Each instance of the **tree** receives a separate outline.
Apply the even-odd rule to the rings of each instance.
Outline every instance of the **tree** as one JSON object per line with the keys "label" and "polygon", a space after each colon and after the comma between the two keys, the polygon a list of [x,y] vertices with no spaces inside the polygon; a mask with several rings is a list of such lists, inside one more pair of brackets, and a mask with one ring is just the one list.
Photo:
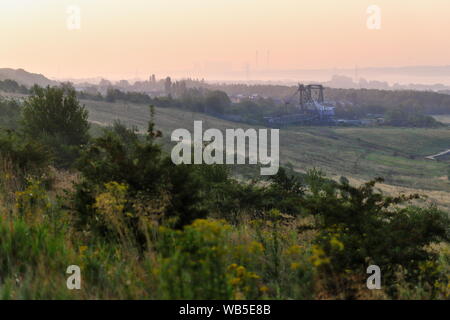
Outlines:
{"label": "tree", "polygon": [[231,102],[228,96],[225,92],[221,91],[212,91],[208,93],[206,97],[205,102],[207,108],[207,112],[217,113],[218,114],[222,114],[230,107],[231,103]]}
{"label": "tree", "polygon": [[60,87],[51,87],[43,88],[35,85],[32,89],[32,94],[25,102],[22,111],[22,129],[25,134],[31,138],[39,140],[49,147],[53,154],[56,166],[68,167],[77,156],[79,147],[87,143],[89,138],[88,132],[89,128],[88,117],[88,111],[81,105],[77,99],[75,89],[69,85],[64,85]]}
{"label": "tree", "polygon": [[169,95],[172,93],[172,82],[170,77],[167,77],[165,80],[164,85],[166,94]]}
{"label": "tree", "polygon": [[437,127],[441,125],[439,122],[432,117],[421,113],[421,107],[413,104],[410,108],[405,105],[401,105],[400,107],[391,109],[385,114],[386,120],[386,124],[395,126],[414,127]]}
{"label": "tree", "polygon": [[20,106],[18,102],[14,100],[10,100],[4,99],[0,96],[0,128],[11,129],[16,129],[19,120],[20,114]]}
{"label": "tree", "polygon": [[[98,220],[98,211],[95,206],[99,190],[103,192],[108,183],[116,183],[126,188],[126,200],[123,204],[125,212],[130,213],[123,219],[129,229],[133,230],[136,243],[143,247],[144,234],[139,228],[141,220],[149,216],[159,217],[163,219],[172,219],[174,226],[179,228],[190,223],[198,218],[204,218],[207,213],[206,208],[206,192],[212,188],[209,183],[213,178],[207,179],[206,175],[209,171],[194,166],[173,164],[169,156],[163,152],[160,146],[155,140],[161,136],[161,131],[155,130],[153,121],[151,120],[145,137],[139,135],[136,130],[127,128],[118,122],[111,128],[105,130],[103,135],[90,141],[81,154],[78,163],[78,168],[82,176],[80,183],[75,184],[76,191],[74,195],[74,211],[77,215],[77,219],[80,226],[90,226],[102,235],[116,237],[115,232],[111,233],[108,224]],[[153,118],[153,106],[150,112]]]}

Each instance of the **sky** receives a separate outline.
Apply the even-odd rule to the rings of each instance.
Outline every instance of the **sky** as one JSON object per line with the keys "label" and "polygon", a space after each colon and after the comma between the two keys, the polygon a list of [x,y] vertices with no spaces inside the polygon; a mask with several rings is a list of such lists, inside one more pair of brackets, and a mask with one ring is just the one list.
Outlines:
{"label": "sky", "polygon": [[[217,78],[230,76],[245,77],[251,72],[276,70],[380,67],[426,65],[450,65],[450,44],[448,40],[450,28],[450,0],[317,0],[312,1],[290,0],[59,0],[0,0],[0,67],[19,68],[56,78],[85,78],[102,76],[112,79],[146,78],[153,73],[160,77],[168,75]],[[381,22],[378,29],[368,29],[368,18]],[[381,11],[380,15],[366,12],[371,5],[376,5]]]}

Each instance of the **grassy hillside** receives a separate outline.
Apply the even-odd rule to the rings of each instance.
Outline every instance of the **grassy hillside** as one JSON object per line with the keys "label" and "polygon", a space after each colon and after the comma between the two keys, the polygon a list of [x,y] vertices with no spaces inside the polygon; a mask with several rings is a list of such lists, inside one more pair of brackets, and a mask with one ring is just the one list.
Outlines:
{"label": "grassy hillside", "polygon": [[[291,127],[280,131],[280,155],[282,164],[290,163],[298,171],[303,172],[314,167],[321,169],[331,176],[337,177],[344,175],[356,181],[363,181],[381,175],[386,181],[385,190],[395,192],[419,192],[429,195],[430,199],[443,206],[450,207],[450,182],[448,178],[449,161],[436,161],[426,160],[425,157],[450,148],[450,128],[427,129],[423,128],[355,127],[340,128],[334,127]],[[135,126],[142,130],[146,129],[149,113],[148,106],[120,102],[112,103],[83,100],[90,113],[90,121],[96,124],[93,131],[98,133],[98,127],[112,124],[114,120],[119,119],[126,125]],[[205,128],[250,128],[246,124],[230,122],[203,114],[173,109],[156,108],[156,125],[164,134],[165,149],[170,149],[170,133],[177,128],[186,128],[192,130],[193,120],[203,120]],[[16,99],[23,95],[14,95]]]}
{"label": "grassy hillside", "polygon": [[[300,171],[313,166],[324,168],[334,178],[343,173],[351,178],[332,181],[317,170],[310,170],[304,175],[292,175],[290,168],[283,168],[268,180],[243,181],[230,175],[228,168],[220,165],[175,165],[160,148],[157,128],[165,132],[165,148],[170,149],[169,136],[173,129],[183,127],[190,129],[194,120],[203,119],[206,127],[235,128],[242,125],[172,109],[156,109],[156,128],[150,125],[145,139],[118,123],[104,131],[100,128],[118,119],[143,131],[149,116],[147,106],[85,102],[91,112],[91,136],[89,130],[88,115],[77,101],[75,91],[68,88],[37,89],[24,106],[13,130],[0,133],[0,299],[290,299],[449,299],[450,223],[448,212],[426,203],[417,207],[418,195],[398,195],[398,187],[386,184],[380,186],[396,196],[387,196],[378,192],[379,179],[368,181],[359,177],[391,171],[389,177],[407,185],[408,179],[428,187],[427,194],[445,205],[450,203],[444,180],[436,179],[445,163],[422,161],[423,156],[445,145],[448,131],[359,128],[292,127],[281,131],[281,158]],[[368,290],[366,268],[374,263],[381,268],[383,283],[379,290]],[[239,170],[253,172],[256,166],[238,166]],[[10,105],[2,103],[2,109],[8,111]],[[418,189],[408,188],[408,193],[415,193]]]}
{"label": "grassy hillside", "polygon": [[[291,127],[280,131],[280,156],[283,164],[291,163],[297,171],[304,171],[313,167],[320,168],[332,176],[344,175],[353,177],[357,179],[365,179],[381,176],[385,178],[388,184],[418,189],[434,190],[450,192],[450,181],[446,178],[449,163],[426,160],[424,157],[450,148],[450,128],[435,129],[374,127],[358,128],[314,127]],[[120,119],[124,124],[136,126],[141,129],[145,129],[149,116],[148,106],[125,103],[111,103],[87,101],[83,101],[90,112],[90,120],[101,125],[111,124],[116,119]],[[226,121],[198,113],[188,112],[176,109],[168,109],[156,108],[156,125],[164,134],[166,143],[169,143],[170,133],[177,128],[186,128],[192,130],[193,120],[204,120],[204,128],[249,128],[248,125]]]}

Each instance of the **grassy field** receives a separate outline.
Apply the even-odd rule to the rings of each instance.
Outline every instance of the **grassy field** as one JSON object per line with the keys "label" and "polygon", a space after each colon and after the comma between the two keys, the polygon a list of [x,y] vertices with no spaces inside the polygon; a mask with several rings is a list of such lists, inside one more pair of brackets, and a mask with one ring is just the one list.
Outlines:
{"label": "grassy field", "polygon": [[[450,148],[450,128],[429,129],[413,128],[369,127],[292,127],[280,130],[280,157],[283,164],[291,163],[296,170],[303,172],[314,167],[321,169],[331,176],[347,176],[360,181],[380,176],[384,178],[387,186],[395,186],[394,191],[415,190],[431,195],[435,192],[440,193],[436,202],[445,206],[450,206],[450,182],[447,176],[450,162],[426,160],[424,157]],[[90,113],[90,120],[101,125],[111,124],[115,119],[120,119],[124,124],[137,126],[141,130],[145,129],[149,116],[148,106],[125,103],[112,103],[83,101]],[[203,127],[223,129],[230,128],[249,128],[250,126],[240,123],[235,123],[208,116],[200,113],[186,112],[181,110],[156,108],[156,125],[163,132],[165,144],[169,144],[170,133],[177,128],[185,128],[193,131],[193,120],[203,120]]]}
{"label": "grassy field", "polygon": [[[386,183],[384,189],[389,192],[419,192],[427,195],[438,204],[450,208],[450,182],[448,175],[450,164],[449,160],[437,161],[428,160],[424,158],[450,148],[450,128],[427,129],[415,128],[367,127],[290,127],[280,131],[280,156],[282,164],[291,164],[298,171],[303,172],[314,167],[319,168],[332,177],[346,176],[356,181],[363,181],[379,176],[383,177]],[[95,124],[94,131],[98,131],[99,126],[111,125],[117,118],[128,126],[135,126],[145,131],[149,117],[149,107],[123,102],[110,103],[85,100],[83,101],[90,113],[90,121]],[[170,134],[174,129],[181,128],[193,130],[193,120],[203,120],[203,128],[217,128],[223,130],[227,128],[250,128],[249,125],[223,120],[203,114],[173,109],[156,108],[156,126],[163,132],[165,149],[170,150]],[[450,120],[450,116],[438,116],[440,121]],[[15,94],[16,98],[23,96]]]}

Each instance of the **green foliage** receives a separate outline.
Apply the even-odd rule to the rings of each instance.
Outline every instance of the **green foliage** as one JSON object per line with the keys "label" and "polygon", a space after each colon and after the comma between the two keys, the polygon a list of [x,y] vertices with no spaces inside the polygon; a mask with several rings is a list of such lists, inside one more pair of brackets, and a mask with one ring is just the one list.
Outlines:
{"label": "green foliage", "polygon": [[14,100],[6,99],[0,97],[0,128],[9,129],[16,129],[18,125],[20,114],[20,107],[18,102]]}
{"label": "green foliage", "polygon": [[23,85],[18,84],[16,81],[8,79],[1,81],[0,82],[0,91],[15,93],[27,94],[29,90]]}
{"label": "green foliage", "polygon": [[[167,155],[162,154],[160,146],[155,143],[154,139],[160,136],[160,132],[154,130],[150,121],[148,135],[144,138],[140,137],[133,129],[128,129],[121,124],[117,123],[112,130],[106,130],[103,136],[95,139],[83,150],[78,165],[84,179],[77,185],[74,200],[76,214],[82,225],[88,224],[104,233],[109,228],[96,218],[97,214],[94,206],[97,195],[104,191],[104,186],[111,182],[123,184],[126,188],[126,199],[124,203],[124,212],[129,213],[125,219],[127,225],[135,231],[138,242],[142,244],[143,240],[137,226],[142,216],[158,216],[163,219],[175,219],[175,226],[180,227],[206,215],[205,204],[205,195],[208,185],[201,175],[203,172],[187,165],[175,166]],[[143,209],[140,204],[148,204]]]}
{"label": "green foliage", "polygon": [[78,150],[80,146],[86,144],[88,140],[88,113],[84,107],[80,105],[77,99],[75,90],[67,85],[60,87],[51,87],[43,88],[36,86],[32,88],[32,94],[26,101],[22,109],[22,129],[28,137],[39,140],[52,150],[55,162],[59,166],[68,167],[78,155]]}
{"label": "green foliage", "polygon": [[[69,231],[68,225],[62,215],[60,204],[50,199],[49,195],[43,184],[37,180],[32,179],[27,182],[27,187],[22,191],[16,193],[16,200],[15,209],[8,214],[0,213],[0,269],[0,299],[45,299],[66,298],[70,295],[64,288],[65,281],[64,272],[68,263],[77,263],[71,243],[67,241],[67,235]],[[51,281],[44,280],[50,273],[53,277]]]}
{"label": "green foliage", "polygon": [[[133,228],[130,218],[139,214],[138,207],[158,209],[156,199],[130,198],[129,186],[115,182],[106,183],[95,195],[93,207],[96,219],[116,237],[106,238],[86,227],[75,228],[61,203],[54,201],[38,180],[31,180],[26,189],[17,194],[17,211],[9,215],[0,214],[0,294],[2,298],[28,298],[59,299],[87,298],[106,299],[267,299],[361,298],[357,293],[366,292],[366,298],[374,298],[365,287],[365,268],[371,264],[379,264],[382,270],[383,297],[400,298],[448,298],[448,217],[434,208],[397,207],[405,199],[385,197],[373,190],[374,181],[357,188],[351,186],[344,180],[337,184],[329,183],[317,170],[308,174],[299,194],[303,210],[314,214],[295,219],[275,209],[262,212],[259,218],[249,221],[243,215],[235,226],[213,219],[197,219],[181,228],[170,228],[171,221],[139,218],[140,225]],[[80,265],[82,272],[82,290],[76,292],[65,289],[65,269],[72,264]],[[211,167],[207,178],[226,185],[226,173]],[[297,180],[283,174],[275,180],[284,181],[285,190],[300,190],[292,187]],[[142,248],[135,240],[136,231],[140,231],[147,242]],[[311,223],[314,228],[307,231],[299,226]]]}
{"label": "green foliage", "polygon": [[208,92],[205,99],[205,103],[207,106],[207,112],[213,113],[222,114],[228,109],[231,103],[231,102],[228,96],[225,92],[219,91],[211,91],[213,92]]}
{"label": "green foliage", "polygon": [[[124,92],[118,89],[110,88],[108,88],[105,98],[105,101],[109,102],[122,101],[126,101],[134,103],[147,104],[152,103],[152,100],[147,94],[138,92]],[[102,97],[95,96],[94,98],[97,100]],[[88,95],[86,98],[90,98]]]}
{"label": "green foliage", "polygon": [[[316,259],[317,264],[324,272],[329,289],[343,292],[344,296],[353,297],[354,288],[348,287],[346,274],[350,271],[362,277],[366,267],[371,264],[380,265],[388,294],[395,295],[395,279],[399,270],[404,270],[407,274],[404,280],[413,283],[423,276],[419,271],[422,264],[436,261],[437,256],[426,248],[434,243],[450,241],[448,228],[450,221],[447,214],[432,207],[427,209],[412,207],[402,208],[394,207],[409,200],[418,199],[418,195],[394,197],[386,197],[374,190],[375,183],[383,181],[379,179],[367,183],[359,187],[352,187],[344,177],[340,183],[333,187],[312,189],[313,193],[307,196],[305,203],[305,208],[315,216],[315,227],[319,232],[317,239],[317,252],[322,252]],[[426,281],[433,283],[436,279],[432,277],[426,277]]]}
{"label": "green foliage", "polygon": [[160,250],[162,257],[162,264],[159,271],[161,282],[161,288],[165,294],[165,299],[232,299],[232,290],[227,273],[227,257],[230,249],[227,244],[227,234],[230,228],[218,221],[197,220],[191,225],[185,227],[183,231],[175,231],[168,229],[162,229],[162,238]]}
{"label": "green foliage", "polygon": [[260,273],[266,282],[279,297],[287,296],[293,299],[311,299],[314,285],[314,269],[312,265],[308,260],[310,254],[305,246],[300,244],[297,239],[297,233],[291,224],[292,222],[292,217],[287,218],[280,211],[273,209],[265,214],[261,219],[253,220],[251,223],[255,230],[255,236],[257,243],[261,244],[264,260],[264,265],[259,267]]}
{"label": "green foliage", "polygon": [[385,116],[386,124],[395,126],[410,127],[425,127],[427,128],[438,127],[442,125],[436,120],[432,117],[424,114],[419,110],[422,108],[413,108],[403,105],[403,106],[389,110]]}
{"label": "green foliage", "polygon": [[[82,120],[83,114],[70,89],[38,89],[26,104],[27,112],[36,111],[43,127],[34,140],[30,130],[26,135],[8,131],[0,133],[0,190],[11,197],[7,202],[0,196],[0,298],[66,299],[70,298],[109,299],[267,299],[358,298],[406,298],[449,299],[449,215],[433,207],[417,207],[408,202],[418,199],[418,195],[393,197],[386,196],[375,189],[378,179],[355,188],[344,178],[337,182],[327,179],[320,170],[312,170],[306,174],[295,173],[291,168],[280,168],[278,174],[267,180],[239,181],[229,176],[234,167],[215,165],[175,165],[156,142],[162,134],[154,128],[152,107],[147,134],[141,136],[135,127],[130,129],[118,122],[82,147],[77,165],[79,176],[73,184],[74,191],[64,197],[60,185],[51,190],[45,181],[51,151],[70,140],[76,154],[83,138],[74,139],[71,131],[43,122],[46,117],[36,110],[52,110],[45,105],[71,105]],[[365,288],[366,268],[372,264],[380,265],[382,273],[382,289],[379,297]],[[82,268],[83,290],[70,293],[65,287],[65,269],[73,263]],[[68,179],[59,171],[61,181]],[[18,184],[11,183],[13,179],[20,180]]]}
{"label": "green foliage", "polygon": [[[27,175],[32,175],[39,176],[45,172],[50,161],[50,156],[45,147],[41,144],[35,141],[26,139],[23,135],[18,134],[12,131],[5,132],[0,131],[0,162],[3,168],[0,168],[0,171],[8,169],[8,167],[4,167],[6,164],[10,165],[11,174],[16,174],[23,178]],[[8,172],[2,172],[5,174]]]}
{"label": "green foliage", "polygon": [[338,101],[346,101],[356,106],[350,109],[355,111],[362,110],[364,114],[369,113],[383,113],[391,109],[395,109],[402,105],[409,106],[419,105],[423,114],[445,114],[449,113],[450,98],[448,94],[440,93],[429,91],[397,90],[354,89],[341,89],[327,88],[327,99]]}

